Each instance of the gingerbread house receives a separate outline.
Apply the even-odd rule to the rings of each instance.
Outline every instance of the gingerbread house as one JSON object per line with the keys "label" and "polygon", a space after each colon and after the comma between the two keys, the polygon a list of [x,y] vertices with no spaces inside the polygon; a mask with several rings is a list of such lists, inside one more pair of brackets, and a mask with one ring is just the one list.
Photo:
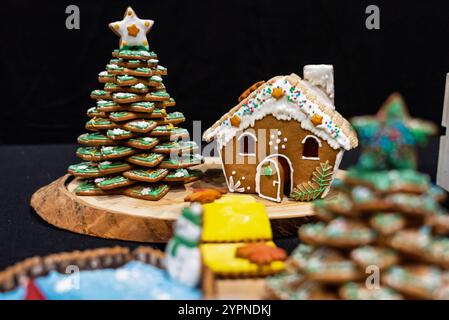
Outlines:
{"label": "gingerbread house", "polygon": [[304,67],[304,80],[295,74],[275,77],[266,82],[258,82],[240,96],[238,105],[233,108],[204,133],[203,138],[208,142],[215,140],[222,160],[224,174],[230,192],[258,194],[262,198],[279,202],[287,195],[296,200],[309,201],[326,195],[345,151],[355,148],[358,143],[356,134],[347,120],[336,111],[334,104],[333,67],[329,65],[309,65]]}

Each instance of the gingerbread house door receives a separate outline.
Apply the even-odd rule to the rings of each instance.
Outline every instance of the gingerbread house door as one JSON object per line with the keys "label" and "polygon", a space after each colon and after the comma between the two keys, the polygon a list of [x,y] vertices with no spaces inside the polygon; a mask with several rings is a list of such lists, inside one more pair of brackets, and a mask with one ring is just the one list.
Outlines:
{"label": "gingerbread house door", "polygon": [[260,197],[270,200],[278,202],[282,200],[283,196],[284,180],[284,172],[282,167],[279,162],[276,158],[266,158],[257,166],[256,175],[256,191]]}

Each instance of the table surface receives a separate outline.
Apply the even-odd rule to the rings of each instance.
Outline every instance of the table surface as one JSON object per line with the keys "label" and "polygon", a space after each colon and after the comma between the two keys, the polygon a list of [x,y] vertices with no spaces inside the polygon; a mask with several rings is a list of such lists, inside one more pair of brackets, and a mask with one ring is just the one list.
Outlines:
{"label": "table surface", "polygon": [[[1,160],[0,173],[1,200],[0,207],[0,270],[12,264],[32,256],[69,251],[102,247],[125,246],[132,249],[144,244],[139,243],[97,238],[73,233],[58,229],[46,223],[34,212],[29,203],[32,194],[39,188],[51,182],[66,173],[67,166],[80,161],[75,157],[76,144],[59,144],[57,145],[0,145]],[[437,161],[438,140],[434,139],[420,154],[421,163],[420,169],[434,177]],[[277,244],[289,252],[297,246],[298,242],[297,238],[276,239]],[[358,152],[347,152],[344,157],[341,168],[345,168],[354,163]],[[147,244],[163,250],[165,245],[155,244]]]}

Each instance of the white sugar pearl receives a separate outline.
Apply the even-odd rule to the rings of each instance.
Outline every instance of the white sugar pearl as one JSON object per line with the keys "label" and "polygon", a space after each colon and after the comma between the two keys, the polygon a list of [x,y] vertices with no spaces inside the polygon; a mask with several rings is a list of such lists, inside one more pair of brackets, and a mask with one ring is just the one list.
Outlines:
{"label": "white sugar pearl", "polygon": [[277,135],[282,135],[281,131],[279,131],[278,130]]}
{"label": "white sugar pearl", "polygon": [[269,145],[272,146],[273,144],[272,140],[271,142],[270,140]]}
{"label": "white sugar pearl", "polygon": [[284,149],[287,147],[284,145],[282,145],[281,148]]}
{"label": "white sugar pearl", "polygon": [[235,175],[236,173],[236,171],[232,171],[232,175]]}
{"label": "white sugar pearl", "polygon": [[276,142],[278,144],[282,141],[279,139],[277,139]]}
{"label": "white sugar pearl", "polygon": [[278,150],[278,146],[275,146],[274,149],[277,150]]}
{"label": "white sugar pearl", "polygon": [[245,180],[245,177],[244,176],[240,179]]}
{"label": "white sugar pearl", "polygon": [[249,185],[247,188],[247,190],[250,190],[251,189]]}
{"label": "white sugar pearl", "polygon": [[274,139],[276,137],[273,135],[271,135],[271,139]]}
{"label": "white sugar pearl", "polygon": [[289,141],[288,140],[286,137],[282,140],[285,142]]}

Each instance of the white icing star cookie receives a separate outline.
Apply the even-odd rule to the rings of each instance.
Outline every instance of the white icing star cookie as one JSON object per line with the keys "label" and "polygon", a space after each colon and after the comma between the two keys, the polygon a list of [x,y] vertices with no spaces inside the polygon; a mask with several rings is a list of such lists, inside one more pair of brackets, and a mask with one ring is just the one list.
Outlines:
{"label": "white icing star cookie", "polygon": [[151,28],[154,24],[154,21],[150,20],[145,20],[139,19],[132,8],[128,7],[125,13],[123,20],[110,23],[109,26],[120,38],[120,49],[131,46],[142,46],[149,50],[146,34]]}

